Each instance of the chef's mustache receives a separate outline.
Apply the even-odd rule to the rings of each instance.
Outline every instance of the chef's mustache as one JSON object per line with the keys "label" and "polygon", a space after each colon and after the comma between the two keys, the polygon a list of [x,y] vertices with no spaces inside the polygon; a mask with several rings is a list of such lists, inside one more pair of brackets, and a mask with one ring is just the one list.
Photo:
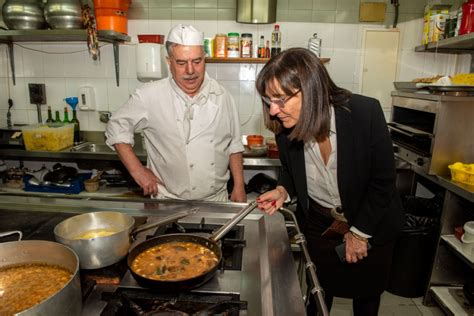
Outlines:
{"label": "chef's mustache", "polygon": [[190,75],[186,76],[183,76],[182,79],[187,80],[191,80],[196,79],[199,77],[196,75]]}

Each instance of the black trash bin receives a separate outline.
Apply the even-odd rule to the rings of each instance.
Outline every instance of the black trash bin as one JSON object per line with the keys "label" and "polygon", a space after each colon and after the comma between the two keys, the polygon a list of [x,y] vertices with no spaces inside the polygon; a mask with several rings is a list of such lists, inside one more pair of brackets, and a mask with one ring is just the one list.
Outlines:
{"label": "black trash bin", "polygon": [[395,245],[389,282],[387,291],[396,295],[410,298],[423,296],[427,287],[430,275],[432,262],[435,254],[437,241],[437,232],[439,225],[439,217],[441,209],[441,203],[439,199],[427,199],[409,196],[405,198],[404,203],[406,215],[406,222],[400,236]]}

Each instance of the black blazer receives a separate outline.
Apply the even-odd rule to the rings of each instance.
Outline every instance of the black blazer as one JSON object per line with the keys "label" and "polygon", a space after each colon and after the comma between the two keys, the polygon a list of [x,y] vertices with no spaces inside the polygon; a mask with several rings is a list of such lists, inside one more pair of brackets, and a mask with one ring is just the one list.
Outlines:
{"label": "black blazer", "polygon": [[[382,244],[394,240],[403,226],[404,214],[400,200],[395,187],[396,175],[392,144],[381,107],[378,100],[354,94],[345,106],[334,107],[335,111],[337,146],[337,170],[338,186],[341,199],[342,208],[350,225],[372,236],[371,240],[372,244]],[[291,197],[297,196],[298,200],[297,216],[304,228],[305,218],[311,215],[307,190],[304,150],[304,143],[300,141],[291,141],[287,138],[290,130],[286,130],[276,136],[282,165],[279,183],[285,187]]]}

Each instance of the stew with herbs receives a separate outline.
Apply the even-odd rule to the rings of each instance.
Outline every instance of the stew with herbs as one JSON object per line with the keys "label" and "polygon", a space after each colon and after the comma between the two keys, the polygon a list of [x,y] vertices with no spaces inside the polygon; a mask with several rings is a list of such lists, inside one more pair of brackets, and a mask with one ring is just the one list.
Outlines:
{"label": "stew with herbs", "polygon": [[190,279],[205,273],[209,271],[217,265],[219,260],[216,254],[208,248],[197,243],[189,242],[168,242],[152,247],[141,253],[133,260],[131,267],[134,272],[142,277],[154,280],[176,281]]}

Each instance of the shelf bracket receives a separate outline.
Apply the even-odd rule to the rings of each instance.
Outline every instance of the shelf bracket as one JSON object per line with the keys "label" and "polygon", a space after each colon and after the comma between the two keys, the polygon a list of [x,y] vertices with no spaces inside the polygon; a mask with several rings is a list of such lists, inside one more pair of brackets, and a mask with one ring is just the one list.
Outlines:
{"label": "shelf bracket", "polygon": [[[8,52],[10,64],[11,71],[12,75],[12,79],[13,85],[16,85],[15,64],[14,66],[14,53],[13,42],[8,42]],[[8,81],[8,78],[7,79]]]}
{"label": "shelf bracket", "polygon": [[115,70],[116,82],[117,88],[119,85],[120,79],[120,75],[119,56],[119,43],[116,41],[114,41],[113,44],[113,50],[114,58]]}

